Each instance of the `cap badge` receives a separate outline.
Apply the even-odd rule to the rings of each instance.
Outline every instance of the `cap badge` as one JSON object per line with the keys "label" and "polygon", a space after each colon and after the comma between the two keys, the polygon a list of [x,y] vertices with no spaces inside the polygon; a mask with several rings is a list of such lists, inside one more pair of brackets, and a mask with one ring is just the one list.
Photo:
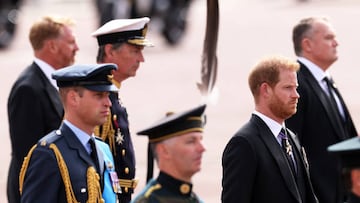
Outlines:
{"label": "cap badge", "polygon": [[111,74],[109,75],[107,75],[107,77],[108,81],[112,83],[113,79],[114,76]]}

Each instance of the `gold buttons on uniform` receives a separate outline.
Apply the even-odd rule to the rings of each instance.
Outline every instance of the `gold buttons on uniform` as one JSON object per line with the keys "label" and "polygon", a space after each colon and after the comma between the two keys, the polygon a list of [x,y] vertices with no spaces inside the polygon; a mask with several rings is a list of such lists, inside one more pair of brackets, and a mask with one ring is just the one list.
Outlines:
{"label": "gold buttons on uniform", "polygon": [[180,192],[183,194],[188,194],[190,191],[190,186],[187,184],[182,184],[180,187]]}
{"label": "gold buttons on uniform", "polygon": [[125,167],[124,172],[127,174],[129,174],[129,168],[127,167]]}
{"label": "gold buttons on uniform", "polygon": [[124,149],[122,149],[122,156],[124,157],[126,153],[126,150]]}

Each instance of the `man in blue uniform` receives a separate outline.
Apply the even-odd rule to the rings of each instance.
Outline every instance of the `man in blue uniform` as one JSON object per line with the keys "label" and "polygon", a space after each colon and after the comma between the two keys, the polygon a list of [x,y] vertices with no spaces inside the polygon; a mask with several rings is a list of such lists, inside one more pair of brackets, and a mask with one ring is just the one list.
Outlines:
{"label": "man in blue uniform", "polygon": [[355,137],[330,146],[329,146],[327,151],[334,155],[338,158],[340,168],[342,168],[342,173],[341,175],[345,192],[344,194],[347,194],[348,200],[347,198],[347,203],[360,203],[360,137]]}
{"label": "man in blue uniform", "polygon": [[[133,19],[121,19],[113,20],[107,23],[94,32],[92,36],[96,37],[99,45],[97,60],[98,63],[115,63],[118,67],[117,71],[113,71],[113,82],[119,89],[121,83],[129,77],[134,77],[141,63],[144,62],[142,51],[145,46],[152,46],[152,44],[145,38],[148,24],[150,20],[148,17]],[[111,114],[105,124],[96,129],[96,134],[109,144],[113,154],[115,162],[115,166],[122,190],[122,193],[118,195],[120,203],[126,203],[130,202],[132,194],[136,186],[138,181],[135,177],[135,156],[132,141],[129,130],[129,123],[126,109],[120,100],[117,92],[110,93],[110,99],[112,103]]]}
{"label": "man in blue uniform", "polygon": [[117,197],[116,193],[120,193],[120,186],[114,169],[114,165],[111,153],[108,145],[99,139],[95,138],[93,132],[95,127],[104,123],[110,113],[109,110],[111,103],[108,97],[110,91],[117,91],[117,89],[111,82],[112,76],[111,71],[117,68],[115,64],[105,64],[99,65],[74,65],[54,72],[52,76],[57,82],[62,103],[63,103],[65,113],[63,122],[60,127],[39,140],[37,144],[33,146],[24,161],[19,177],[20,183],[21,202],[25,203],[44,202],[60,203],[69,202],[107,202],[116,203]]}
{"label": "man in blue uniform", "polygon": [[[133,201],[135,203],[162,203],[175,202],[179,203],[194,202],[192,203],[202,202],[198,196],[192,190],[192,178],[194,174],[200,171],[202,155],[205,149],[202,143],[204,122],[203,115],[207,105],[202,105],[195,108],[176,114],[168,113],[167,116],[150,127],[137,133],[139,135],[148,135],[151,151],[149,151],[150,155],[154,157],[159,168],[160,172],[156,179],[151,179],[146,186]],[[152,171],[152,164],[148,170]],[[154,160],[148,160],[149,164]]]}

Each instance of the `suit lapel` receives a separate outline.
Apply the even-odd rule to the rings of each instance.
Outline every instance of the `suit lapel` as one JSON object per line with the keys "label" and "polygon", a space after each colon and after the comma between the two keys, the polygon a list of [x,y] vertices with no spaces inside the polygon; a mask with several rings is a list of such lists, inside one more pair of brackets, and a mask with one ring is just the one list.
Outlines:
{"label": "suit lapel", "polygon": [[76,136],[73,132],[66,124],[62,124],[60,128],[60,129],[70,148],[76,151],[77,151],[78,156],[86,163],[89,165],[95,166],[90,156],[84,147]]}
{"label": "suit lapel", "polygon": [[63,117],[63,113],[62,102],[61,102],[59,94],[55,87],[54,88],[51,84],[46,86],[46,91],[50,100],[51,100],[53,106],[56,110],[56,112],[61,119]]}
{"label": "suit lapel", "polygon": [[[342,137],[346,134],[345,133],[343,128],[344,127],[338,124],[342,123],[340,116],[336,111],[335,113],[333,108],[332,108],[329,100],[328,97],[309,70],[302,64],[300,62],[301,66],[300,72],[304,75],[304,78],[313,90],[318,97],[324,108],[333,126],[337,136],[341,139],[345,139]],[[301,96],[300,94],[300,98],[301,100]]]}
{"label": "suit lapel", "polygon": [[313,199],[314,197],[314,202],[317,202],[316,197],[314,193],[313,187],[311,183],[310,175],[309,170],[309,165],[305,151],[304,147],[301,147],[300,143],[297,136],[291,131],[288,128],[287,130],[290,141],[293,145],[295,150],[294,149],[294,154],[296,158],[296,162],[298,167],[298,170],[302,170],[303,172],[303,177],[304,183],[308,189],[306,192],[309,197],[311,195]]}
{"label": "suit lapel", "polygon": [[[96,168],[93,161],[91,157],[79,140],[70,128],[64,124],[62,124],[61,129],[61,130],[65,136],[65,138],[70,148],[77,151],[77,153],[81,159],[89,165],[94,166],[94,168]],[[101,148],[99,148],[98,144],[95,144],[98,157],[100,170],[100,174],[101,180],[103,179],[104,169],[104,157],[102,153]],[[97,139],[96,142],[98,142]]]}
{"label": "suit lapel", "polygon": [[290,140],[291,138],[291,142],[296,149],[295,152],[298,153],[298,156],[297,156],[299,160],[295,160],[297,161],[301,161],[302,166],[303,166],[308,170],[309,165],[308,162],[307,157],[305,153],[304,148],[301,147],[298,138],[293,132],[288,129],[286,129],[288,133],[289,137]]}
{"label": "suit lapel", "polygon": [[252,118],[253,122],[256,124],[258,129],[260,133],[259,134],[260,137],[264,142],[277,164],[283,177],[284,181],[288,187],[287,187],[289,190],[298,201],[301,202],[301,198],[293,175],[291,172],[291,169],[283,152],[279,144],[274,136],[268,127],[260,118],[255,115]]}
{"label": "suit lapel", "polygon": [[43,86],[49,99],[51,102],[57,114],[60,118],[63,118],[63,108],[61,100],[57,89],[53,86],[45,75],[41,70],[39,66],[35,63],[33,63],[33,66],[35,66],[35,70],[37,71],[36,75],[37,75],[40,77],[41,83]]}

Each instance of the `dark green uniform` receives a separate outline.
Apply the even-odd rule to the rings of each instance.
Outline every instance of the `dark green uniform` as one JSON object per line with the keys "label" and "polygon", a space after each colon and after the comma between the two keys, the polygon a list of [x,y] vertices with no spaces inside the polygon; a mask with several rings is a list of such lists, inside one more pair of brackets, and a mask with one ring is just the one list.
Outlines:
{"label": "dark green uniform", "polygon": [[152,179],[141,192],[132,202],[135,203],[202,203],[203,201],[199,199],[197,195],[192,192],[192,184],[176,179],[163,172],[161,172],[156,180]]}

